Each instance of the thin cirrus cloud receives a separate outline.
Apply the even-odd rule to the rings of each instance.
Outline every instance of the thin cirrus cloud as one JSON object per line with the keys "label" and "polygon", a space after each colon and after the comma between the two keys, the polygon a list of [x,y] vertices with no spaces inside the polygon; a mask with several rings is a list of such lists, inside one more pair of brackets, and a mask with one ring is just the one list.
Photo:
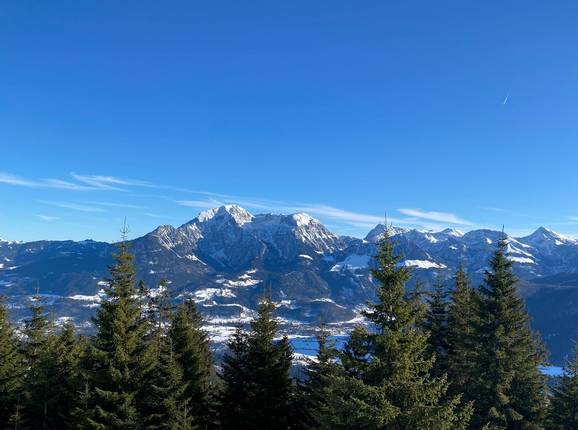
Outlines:
{"label": "thin cirrus cloud", "polygon": [[[35,179],[27,178],[0,171],[0,184],[32,188],[83,191],[125,192],[140,188],[159,189],[179,192],[196,195],[191,199],[176,200],[177,205],[202,209],[208,209],[227,204],[236,204],[251,209],[265,212],[284,213],[304,212],[347,229],[367,229],[384,222],[384,216],[348,210],[321,203],[301,203],[249,197],[243,197],[156,184],[148,181],[123,178],[107,175],[90,175],[70,173],[70,179],[57,179],[53,178]],[[404,208],[397,210],[403,217],[388,217],[387,221],[396,225],[433,230],[440,229],[447,225],[470,226],[474,224],[451,213],[432,211],[424,211],[420,209]],[[128,209],[147,209],[146,207],[122,202],[91,200],[76,202],[50,200],[40,202],[56,207],[82,212],[106,212],[115,208]],[[153,218],[166,217],[148,211],[145,216]]]}
{"label": "thin cirrus cloud", "polygon": [[180,187],[176,187],[156,184],[146,181],[134,179],[123,178],[106,175],[89,175],[79,174],[72,172],[70,174],[71,180],[51,178],[33,179],[20,176],[5,172],[0,172],[0,184],[4,184],[29,188],[50,189],[57,189],[75,191],[117,191],[124,192],[131,191],[132,188],[147,188],[165,190],[187,193],[195,193],[196,191]]}
{"label": "thin cirrus cloud", "polygon": [[59,179],[47,178],[49,179],[30,179],[4,172],[0,172],[0,183],[16,186],[31,188],[48,188],[68,190],[83,191],[91,190],[92,188],[85,185]]}
{"label": "thin cirrus cloud", "polygon": [[35,214],[34,216],[44,221],[51,222],[59,219],[58,217],[46,215],[40,214]]}
{"label": "thin cirrus cloud", "polygon": [[65,209],[68,209],[81,212],[86,212],[99,213],[106,212],[106,210],[100,207],[81,204],[71,202],[53,201],[48,201],[42,200],[38,202],[45,204]]}
{"label": "thin cirrus cloud", "polygon": [[18,186],[30,188],[37,188],[56,189],[76,191],[127,191],[131,187],[148,187],[155,188],[158,187],[146,181],[130,179],[120,178],[112,176],[94,175],[84,175],[73,173],[70,174],[73,180],[51,178],[31,179],[5,172],[0,172],[0,183],[14,186]]}
{"label": "thin cirrus cloud", "polygon": [[92,175],[84,175],[73,173],[70,175],[79,182],[95,189],[119,191],[125,191],[121,186],[134,187],[154,187],[154,185],[146,181],[120,178],[112,176]]}
{"label": "thin cirrus cloud", "polygon": [[433,222],[456,225],[469,226],[473,225],[473,223],[464,219],[460,218],[454,214],[450,213],[433,211],[425,211],[417,209],[402,208],[397,210],[401,213],[408,216],[414,217],[420,220],[433,221]]}
{"label": "thin cirrus cloud", "polygon": [[102,206],[106,207],[117,208],[140,209],[145,209],[146,207],[138,205],[122,203],[109,202],[95,201],[84,201],[83,203],[90,205]]}

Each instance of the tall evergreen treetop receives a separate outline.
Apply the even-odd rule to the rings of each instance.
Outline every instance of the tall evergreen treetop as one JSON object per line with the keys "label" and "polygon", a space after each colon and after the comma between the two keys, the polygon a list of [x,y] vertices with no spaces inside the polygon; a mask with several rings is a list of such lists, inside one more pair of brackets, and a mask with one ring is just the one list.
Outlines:
{"label": "tall evergreen treetop", "polygon": [[448,341],[447,368],[448,377],[451,384],[450,389],[451,393],[462,393],[465,401],[473,400],[472,388],[475,377],[475,362],[477,358],[477,341],[474,330],[478,327],[478,298],[477,291],[471,287],[469,279],[463,267],[461,265],[455,276],[454,286],[450,293],[450,300],[448,306],[447,343]]}
{"label": "tall evergreen treetop", "polygon": [[94,390],[92,416],[88,417],[89,427],[100,429],[129,429],[138,428],[139,424],[138,402],[139,397],[146,388],[146,376],[154,367],[154,356],[151,345],[145,341],[146,336],[151,330],[150,324],[143,314],[141,296],[135,284],[135,272],[133,264],[133,256],[129,253],[126,242],[121,242],[118,251],[114,256],[116,263],[109,268],[111,276],[105,289],[107,300],[103,301],[93,321],[98,330],[93,339],[91,353]]}
{"label": "tall evergreen treetop", "polygon": [[239,328],[229,343],[229,353],[224,357],[222,378],[225,384],[221,400],[222,424],[224,429],[258,429],[283,430],[291,428],[292,424],[294,403],[292,382],[289,375],[292,359],[292,349],[286,336],[278,341],[274,340],[278,329],[278,323],[273,316],[275,306],[270,299],[260,301],[257,318],[252,322],[250,331],[246,333]]}
{"label": "tall evergreen treetop", "polygon": [[32,298],[32,302],[30,306],[31,316],[25,320],[24,328],[23,332],[25,336],[24,347],[25,355],[28,362],[33,362],[38,356],[46,345],[51,331],[54,328],[52,323],[49,318],[41,297],[38,293]]}
{"label": "tall evergreen treetop", "polygon": [[429,335],[428,339],[429,351],[435,355],[435,363],[432,372],[435,376],[441,376],[447,373],[448,337],[448,313],[447,292],[442,278],[439,278],[435,284],[428,300],[428,309],[424,323],[424,327]]}
{"label": "tall evergreen treetop", "polygon": [[476,363],[478,367],[479,383],[475,386],[476,404],[476,419],[479,425],[487,423],[495,426],[509,429],[530,428],[541,428],[545,412],[544,379],[537,367],[545,361],[543,350],[530,328],[529,317],[525,309],[523,301],[516,289],[517,280],[512,270],[512,263],[507,257],[508,238],[504,238],[499,241],[498,247],[490,261],[490,267],[485,276],[485,284],[480,289],[479,321],[476,336],[478,351]]}
{"label": "tall evergreen treetop", "polygon": [[195,423],[203,428],[213,426],[215,421],[214,400],[216,388],[214,382],[212,353],[210,349],[208,336],[202,329],[202,318],[193,300],[187,300],[177,308],[170,321],[170,327],[168,332],[176,360],[182,368],[183,378],[186,383],[186,395],[190,400],[190,413]]}
{"label": "tall evergreen treetop", "polygon": [[442,429],[457,429],[466,427],[472,410],[469,406],[459,407],[459,396],[447,398],[446,393],[449,386],[444,377],[434,377],[431,373],[435,358],[428,351],[428,334],[422,330],[424,314],[424,306],[417,300],[406,292],[406,284],[410,277],[409,269],[399,264],[401,258],[394,254],[393,244],[386,232],[381,244],[377,258],[378,267],[372,271],[373,277],[378,281],[377,294],[377,303],[371,305],[365,315],[374,325],[374,329],[358,328],[353,332],[342,357],[345,370],[350,376],[361,381],[367,386],[372,387],[376,392],[369,397],[358,399],[366,405],[381,402],[383,410],[389,410],[389,416],[384,417],[385,428],[400,429],[431,428]]}

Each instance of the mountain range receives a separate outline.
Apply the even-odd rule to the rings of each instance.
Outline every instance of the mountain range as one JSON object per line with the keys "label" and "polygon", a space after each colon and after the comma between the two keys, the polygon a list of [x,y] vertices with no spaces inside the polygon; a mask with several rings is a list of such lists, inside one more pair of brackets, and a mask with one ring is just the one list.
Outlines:
{"label": "mountain range", "polygon": [[[375,290],[370,271],[378,242],[387,227],[378,224],[364,239],[335,235],[317,220],[304,213],[285,215],[266,214],[254,215],[237,205],[228,205],[206,211],[179,227],[165,225],[128,243],[134,256],[138,275],[154,293],[164,279],[170,294],[176,300],[193,297],[207,320],[206,328],[216,343],[222,342],[238,324],[250,320],[260,295],[270,294],[278,304],[278,314],[287,332],[294,335],[307,335],[322,321],[336,333],[345,333],[362,320],[360,312],[374,296]],[[112,261],[115,244],[88,240],[79,242],[63,241],[11,242],[0,239],[0,293],[6,296],[16,321],[25,318],[32,296],[38,292],[58,321],[71,320],[79,327],[90,331],[90,318],[102,299],[108,266]],[[509,257],[520,280],[519,287],[532,317],[534,326],[541,334],[550,350],[552,363],[560,363],[570,348],[578,327],[578,241],[541,227],[529,236],[516,238],[507,236]],[[450,285],[452,277],[460,265],[464,266],[475,285],[481,283],[490,257],[503,233],[484,229],[465,233],[451,229],[435,232],[388,227],[397,251],[404,257],[400,264],[412,267],[412,282],[422,281],[429,285],[441,278]]]}

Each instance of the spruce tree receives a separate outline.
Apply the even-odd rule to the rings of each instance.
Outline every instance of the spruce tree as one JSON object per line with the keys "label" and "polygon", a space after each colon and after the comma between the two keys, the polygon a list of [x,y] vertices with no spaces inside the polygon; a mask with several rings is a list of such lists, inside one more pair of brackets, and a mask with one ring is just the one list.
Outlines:
{"label": "spruce tree", "polygon": [[193,422],[201,428],[212,428],[215,424],[215,415],[214,398],[215,392],[212,355],[207,335],[202,329],[202,318],[195,305],[194,301],[188,300],[179,306],[171,319],[168,335],[175,355],[175,359],[182,369],[183,379],[186,385],[186,397],[189,401],[189,413],[193,418]]}
{"label": "spruce tree", "polygon": [[13,328],[9,321],[8,314],[8,310],[5,304],[5,299],[2,295],[0,298],[0,430],[9,429],[20,428],[19,424],[21,420],[22,391],[24,383],[24,371],[23,358],[19,351],[18,344]]}
{"label": "spruce tree", "polygon": [[[379,395],[374,397],[375,389],[354,378],[348,378],[338,360],[339,352],[328,340],[329,333],[322,327],[317,335],[318,347],[318,352],[315,360],[310,360],[305,370],[304,380],[301,384],[301,389],[304,399],[302,410],[305,411],[302,421],[303,428],[313,430],[335,430],[357,428],[380,428],[389,412],[379,400]],[[363,399],[369,401],[374,403],[364,403]]]}
{"label": "spruce tree", "polygon": [[126,243],[122,241],[119,245],[119,251],[114,255],[116,262],[110,269],[111,276],[105,288],[107,299],[103,301],[93,321],[97,329],[97,334],[93,337],[90,351],[91,373],[91,394],[90,405],[84,427],[96,429],[136,429],[140,427],[142,417],[139,410],[139,406],[146,390],[147,377],[154,366],[152,348],[146,337],[152,329],[143,313],[142,297],[136,287],[133,260]]}
{"label": "spruce tree", "polygon": [[72,414],[76,406],[78,395],[78,390],[83,380],[81,375],[80,362],[86,348],[76,335],[72,324],[65,324],[59,334],[48,333],[44,344],[37,348],[34,360],[29,361],[29,369],[26,387],[25,420],[28,428],[49,429],[59,429],[72,428]]}
{"label": "spruce tree", "polygon": [[169,336],[166,328],[169,322],[170,308],[165,282],[163,280],[159,286],[157,294],[153,295],[145,289],[143,283],[138,288],[147,299],[147,306],[146,318],[154,328],[147,338],[154,352],[154,365],[147,377],[147,388],[140,407],[143,411],[142,428],[148,430],[166,429],[175,430],[183,430],[197,428],[193,426],[193,420],[191,412],[191,400],[187,396],[187,384],[184,379],[182,369],[177,359],[171,336]]}
{"label": "spruce tree", "polygon": [[191,430],[202,427],[193,426],[192,402],[187,396],[187,385],[184,381],[182,368],[177,361],[170,336],[162,335],[159,340],[159,347],[155,367],[149,376],[148,383],[148,393],[144,404],[143,429],[150,430]]}
{"label": "spruce tree", "polygon": [[490,267],[485,276],[485,284],[479,288],[480,295],[478,316],[479,320],[476,330],[476,379],[471,390],[476,398],[474,424],[478,426],[486,425],[506,429],[542,429],[545,412],[545,394],[544,379],[539,370],[539,365],[543,364],[545,359],[543,349],[530,328],[529,318],[523,302],[516,289],[517,280],[512,271],[512,263],[507,257],[507,238],[502,238],[490,262]]}
{"label": "spruce tree", "polygon": [[478,298],[476,290],[471,287],[469,279],[463,267],[461,265],[455,276],[454,286],[451,292],[448,307],[448,317],[447,336],[448,342],[447,365],[448,378],[451,384],[450,393],[462,393],[465,401],[474,400],[474,394],[472,390],[475,377],[475,365],[478,350],[475,330],[478,325]]}
{"label": "spruce tree", "polygon": [[54,327],[48,316],[41,297],[37,294],[33,299],[30,309],[32,314],[30,318],[25,321],[23,333],[24,332],[23,351],[27,368],[25,383],[25,391],[23,417],[26,424],[29,428],[47,429],[52,427],[52,423],[55,413],[52,392],[55,373],[54,352],[55,342]]}
{"label": "spruce tree", "polygon": [[578,344],[575,344],[573,353],[567,360],[563,369],[563,374],[557,378],[556,384],[552,389],[552,395],[550,400],[548,422],[548,430],[578,430]]}
{"label": "spruce tree", "polygon": [[289,373],[292,360],[292,349],[286,336],[277,342],[275,338],[278,328],[278,323],[273,317],[274,305],[269,298],[259,303],[258,316],[251,324],[250,332],[246,333],[239,328],[228,345],[229,351],[224,357],[222,378],[225,385],[221,397],[221,423],[223,429],[258,429],[283,430],[292,428],[293,407],[294,403],[292,382]]}
{"label": "spruce tree", "polygon": [[[428,334],[422,330],[424,310],[420,302],[409,296],[406,291],[406,284],[410,278],[409,268],[399,265],[400,257],[394,254],[393,244],[386,233],[381,243],[377,257],[378,268],[372,270],[373,278],[379,282],[377,289],[378,300],[364,314],[372,324],[371,328],[360,327],[354,330],[341,358],[350,383],[341,386],[350,389],[350,394],[340,393],[349,396],[341,400],[349,405],[360,404],[360,412],[367,407],[365,417],[360,415],[357,428],[410,429],[466,429],[471,413],[470,405],[460,406],[460,396],[447,397],[448,383],[445,376],[437,377],[431,375],[435,357],[428,351]],[[375,405],[384,415],[375,423]]]}
{"label": "spruce tree", "polygon": [[439,278],[435,284],[428,300],[428,308],[424,324],[424,328],[429,334],[428,338],[429,352],[435,355],[435,363],[430,373],[435,376],[441,376],[447,373],[448,337],[448,315],[447,292],[442,278]]}
{"label": "spruce tree", "polygon": [[54,365],[53,377],[50,382],[51,428],[58,429],[75,428],[73,414],[79,404],[80,398],[79,393],[86,381],[81,365],[87,350],[87,343],[85,338],[77,336],[74,327],[71,323],[66,323],[56,338],[50,355]]}

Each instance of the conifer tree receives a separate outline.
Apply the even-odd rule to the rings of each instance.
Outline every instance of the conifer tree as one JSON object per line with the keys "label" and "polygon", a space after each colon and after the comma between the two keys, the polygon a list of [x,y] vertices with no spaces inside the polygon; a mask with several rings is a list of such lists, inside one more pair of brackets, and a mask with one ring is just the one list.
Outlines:
{"label": "conifer tree", "polygon": [[[49,429],[60,429],[71,428],[72,423],[71,418],[78,399],[77,391],[82,382],[80,362],[86,348],[77,337],[72,324],[65,324],[59,334],[47,333],[46,341],[37,348],[35,358],[29,362],[29,368],[26,387],[26,398],[24,416],[28,428]],[[38,328],[37,324],[29,324]]]}
{"label": "conifer tree", "polygon": [[543,349],[530,328],[529,318],[523,302],[516,289],[517,280],[512,271],[512,263],[507,257],[507,239],[502,238],[490,262],[490,270],[486,272],[485,283],[479,290],[480,295],[478,316],[479,320],[476,330],[476,376],[478,380],[474,381],[472,392],[476,399],[475,408],[474,424],[479,426],[486,425],[510,430],[521,429],[542,429],[545,412],[545,395],[544,378],[539,371],[539,365],[543,364],[545,359]]}
{"label": "conifer tree", "polygon": [[251,330],[247,334],[239,328],[228,345],[229,350],[224,359],[222,376],[224,387],[221,399],[221,423],[223,429],[258,429],[283,430],[292,428],[293,403],[292,382],[289,375],[292,359],[292,349],[286,336],[277,342],[274,339],[278,329],[278,324],[273,317],[274,305],[269,298],[259,304],[258,317],[251,323]]}
{"label": "conifer tree", "polygon": [[450,393],[462,393],[464,401],[469,401],[474,399],[472,391],[475,375],[475,364],[478,347],[475,335],[475,330],[478,325],[478,298],[476,290],[471,287],[469,279],[463,267],[461,265],[455,276],[454,286],[451,292],[448,307],[448,320],[447,335],[448,343],[447,368],[448,378],[451,384]]}
{"label": "conifer tree", "polygon": [[74,422],[73,413],[79,403],[79,393],[85,382],[85,377],[82,371],[81,364],[85,357],[87,349],[86,338],[78,337],[72,324],[66,323],[56,338],[50,355],[54,368],[50,384],[50,401],[51,409],[50,428],[59,429],[74,428]]}
{"label": "conifer tree", "polygon": [[159,349],[156,364],[148,380],[148,393],[144,407],[143,424],[142,428],[148,430],[190,430],[201,427],[193,426],[193,417],[191,413],[191,400],[187,396],[187,385],[184,381],[182,369],[176,359],[176,355],[172,347],[172,342],[170,336],[162,335],[159,342]]}
{"label": "conifer tree", "polygon": [[154,328],[147,338],[154,350],[154,366],[147,377],[147,389],[142,401],[141,409],[143,410],[142,423],[142,428],[148,430],[166,429],[175,430],[187,430],[199,427],[193,427],[193,418],[191,412],[191,400],[187,396],[187,390],[188,386],[183,376],[183,371],[177,359],[177,355],[174,350],[172,339],[168,334],[166,327],[169,321],[170,309],[166,287],[166,283],[162,281],[155,296],[151,295],[141,283],[139,289],[143,295],[147,297],[147,307],[146,318]]}
{"label": "conifer tree", "polygon": [[189,413],[193,418],[193,422],[202,429],[214,427],[216,410],[214,406],[215,388],[214,383],[212,354],[210,349],[207,335],[202,329],[202,318],[195,305],[194,301],[188,300],[179,306],[172,317],[168,335],[177,361],[181,368],[184,381],[186,385],[186,397],[189,401]]}
{"label": "conifer tree", "polygon": [[[316,337],[318,344],[318,352],[315,360],[310,360],[305,370],[305,378],[301,388],[304,397],[303,408],[305,412],[302,422],[305,429],[318,430],[332,430],[356,428],[368,428],[369,423],[365,417],[371,416],[371,423],[383,423],[382,417],[388,412],[380,409],[380,402],[375,405],[363,404],[358,399],[363,396],[360,390],[364,392],[372,389],[355,379],[347,378],[342,367],[338,361],[339,353],[335,347],[328,342],[329,334],[323,326]],[[356,398],[349,402],[351,393],[359,393]],[[360,416],[364,425],[358,420]]]}
{"label": "conifer tree", "polygon": [[548,430],[578,430],[578,344],[575,344],[572,355],[568,358],[563,369],[563,374],[557,378],[556,384],[552,389],[552,395],[550,400],[548,422]]}
{"label": "conifer tree", "polygon": [[[424,310],[419,302],[408,296],[405,286],[410,278],[409,268],[399,265],[400,257],[394,254],[393,244],[386,232],[377,255],[378,268],[372,271],[372,275],[379,283],[377,290],[378,300],[364,314],[372,324],[371,328],[358,327],[352,334],[341,358],[349,378],[350,395],[342,400],[351,405],[357,401],[362,409],[368,406],[364,425],[363,416],[359,417],[357,428],[414,429],[466,429],[471,412],[471,405],[460,406],[460,396],[446,397],[448,386],[445,376],[435,377],[430,373],[434,364],[434,358],[428,351],[427,334],[422,329]],[[375,422],[375,411],[370,407],[378,405],[377,411],[386,411],[379,421]]]}
{"label": "conifer tree", "polygon": [[428,333],[428,338],[429,352],[435,355],[435,363],[430,373],[435,376],[441,376],[447,373],[448,335],[448,313],[447,294],[443,279],[439,278],[435,284],[428,300],[428,308],[423,326]]}
{"label": "conifer tree", "polygon": [[4,297],[0,297],[0,430],[19,428],[19,423],[21,420],[21,412],[22,392],[24,381],[24,371],[23,358],[18,349],[18,343],[13,328],[8,319],[8,311],[6,306]]}
{"label": "conifer tree", "polygon": [[93,339],[90,351],[91,373],[91,393],[90,406],[84,426],[95,429],[136,429],[140,427],[141,417],[139,406],[146,389],[146,378],[154,366],[154,355],[151,345],[145,339],[151,328],[143,313],[142,298],[136,286],[133,260],[126,243],[121,242],[118,252],[114,255],[116,262],[110,269],[111,277],[105,290],[108,299],[103,301],[94,320],[97,332]]}
{"label": "conifer tree", "polygon": [[55,415],[52,394],[55,366],[53,354],[55,343],[54,327],[48,316],[39,293],[32,300],[30,308],[32,315],[25,323],[23,332],[25,336],[23,344],[23,350],[27,369],[25,383],[23,418],[28,427],[42,429],[52,428],[52,419]]}

